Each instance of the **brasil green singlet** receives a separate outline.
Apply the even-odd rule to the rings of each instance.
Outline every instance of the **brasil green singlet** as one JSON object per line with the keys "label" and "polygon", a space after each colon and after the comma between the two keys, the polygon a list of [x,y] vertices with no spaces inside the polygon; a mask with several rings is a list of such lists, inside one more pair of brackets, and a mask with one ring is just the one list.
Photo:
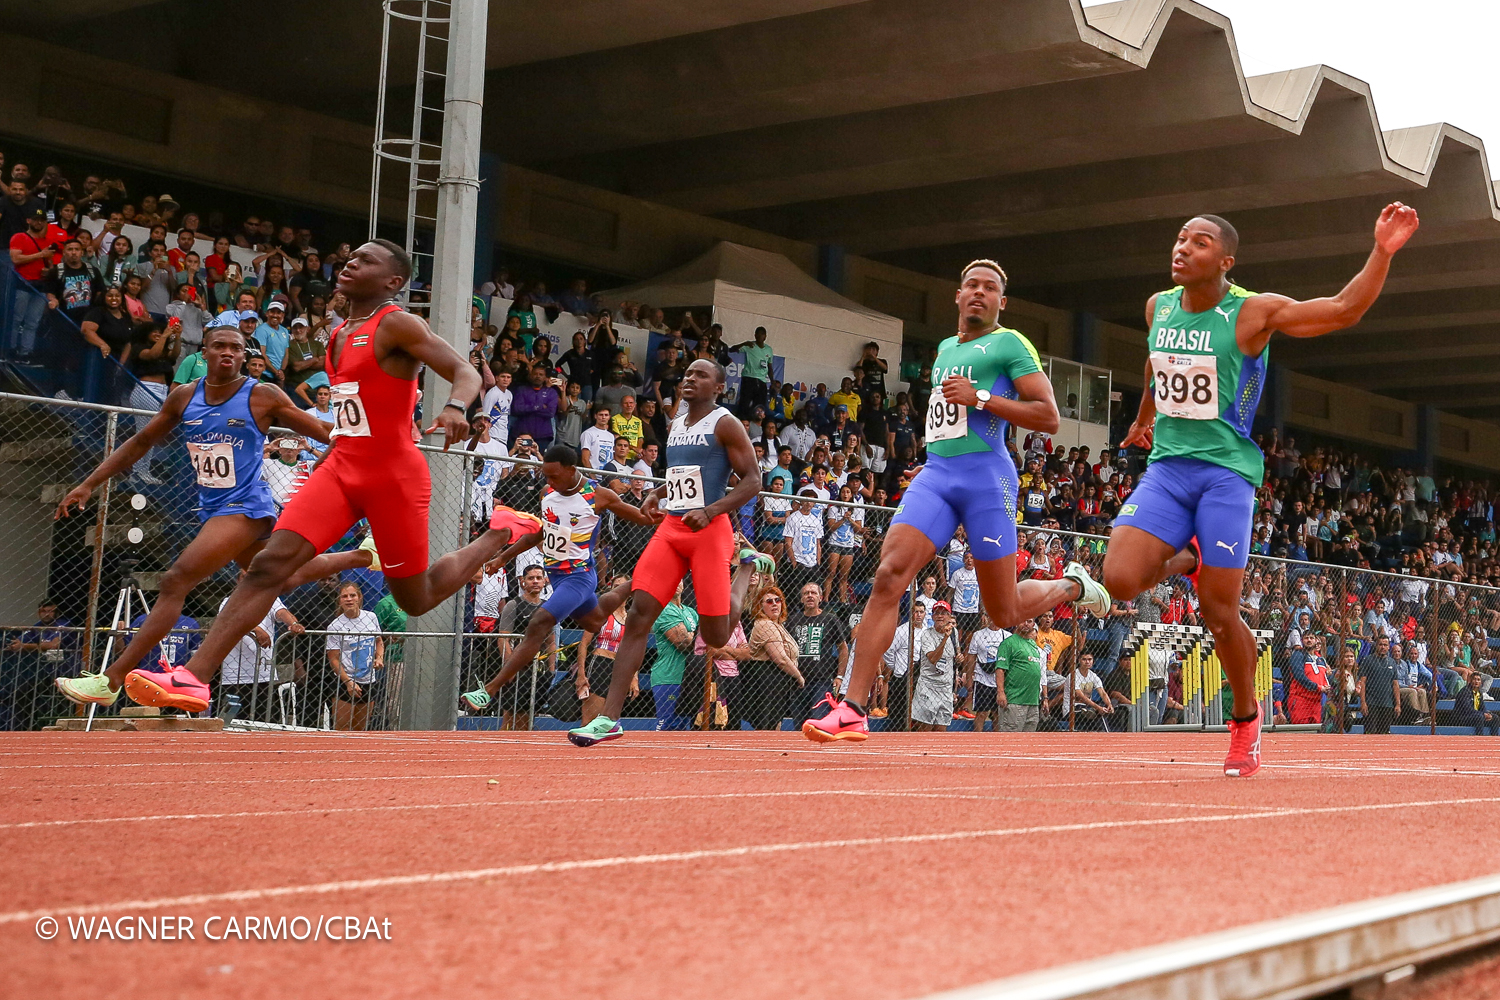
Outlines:
{"label": "brasil green singlet", "polygon": [[932,392],[925,420],[926,447],[929,454],[947,457],[986,451],[1007,455],[1004,442],[1007,421],[977,407],[964,407],[944,402],[940,386],[946,378],[958,375],[966,376],[977,388],[1008,399],[1018,398],[1013,381],[1026,375],[1043,371],[1037,351],[1025,336],[1012,329],[1001,327],[986,335],[964,342],[956,336],[942,340],[932,368]]}
{"label": "brasil green singlet", "polygon": [[1254,358],[1241,353],[1235,333],[1238,314],[1245,301],[1255,294],[1233,284],[1222,300],[1210,310],[1196,314],[1182,309],[1182,286],[1158,294],[1148,340],[1156,414],[1151,462],[1170,457],[1192,458],[1225,467],[1259,487],[1265,471],[1262,453],[1249,435],[1266,377],[1269,346]]}

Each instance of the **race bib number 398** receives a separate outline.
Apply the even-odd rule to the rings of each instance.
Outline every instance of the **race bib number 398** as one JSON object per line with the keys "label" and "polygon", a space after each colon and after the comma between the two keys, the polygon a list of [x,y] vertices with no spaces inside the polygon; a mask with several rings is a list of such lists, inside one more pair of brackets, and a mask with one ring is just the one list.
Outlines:
{"label": "race bib number 398", "polygon": [[1158,413],[1175,418],[1198,420],[1218,419],[1220,412],[1216,355],[1188,355],[1154,351],[1151,356],[1154,401]]}
{"label": "race bib number 398", "polygon": [[228,489],[237,486],[237,480],[232,445],[227,442],[188,443],[189,455],[200,487],[212,489]]}
{"label": "race bib number 398", "polygon": [[927,441],[943,441],[964,438],[968,432],[968,407],[959,404],[946,402],[940,388],[935,388],[930,398],[925,427],[925,437]]}
{"label": "race bib number 398", "polygon": [[705,507],[703,480],[701,466],[671,466],[667,471],[666,495],[663,507],[669,511],[689,511]]}
{"label": "race bib number 398", "polygon": [[331,386],[332,394],[331,407],[335,415],[336,426],[329,436],[368,437],[371,433],[365,408],[359,393],[359,382],[346,382]]}

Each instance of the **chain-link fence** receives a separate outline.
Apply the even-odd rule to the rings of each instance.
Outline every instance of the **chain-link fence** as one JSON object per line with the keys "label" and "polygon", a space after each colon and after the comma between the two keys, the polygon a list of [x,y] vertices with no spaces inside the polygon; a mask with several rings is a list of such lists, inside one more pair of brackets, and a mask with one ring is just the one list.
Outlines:
{"label": "chain-link fence", "polygon": [[[377,573],[355,568],[291,591],[262,625],[266,645],[248,636],[230,659],[214,691],[214,712],[247,724],[384,728],[446,726],[527,728],[571,726],[601,709],[625,608],[595,634],[561,622],[533,664],[476,708],[458,696],[486,688],[548,594],[539,551],[530,551],[507,566],[485,565],[453,600],[409,623]],[[59,696],[52,681],[118,657],[155,602],[161,577],[199,530],[194,475],[178,431],[67,518],[54,517],[62,497],[151,416],[151,412],[0,393],[0,448],[8,573],[0,578],[0,727],[25,730],[80,713]],[[1472,732],[1500,710],[1487,696],[1499,671],[1500,591],[1459,583],[1253,556],[1241,608],[1259,649],[1256,695],[1275,724],[1348,731],[1417,728]],[[775,580],[754,580],[741,623],[722,648],[709,650],[698,627],[693,583],[658,622],[625,706],[627,726],[792,729],[845,674],[892,507],[764,492],[735,515],[736,529],[778,562]],[[1061,603],[1039,624],[1048,667],[1037,695],[1040,728],[1111,730],[1216,726],[1226,717],[1227,685],[1187,580],[1171,579],[1100,618]],[[998,716],[992,660],[998,630],[987,629],[962,535],[917,574],[870,701],[876,729],[906,729],[913,703],[951,703],[953,732],[992,729]],[[539,514],[543,480],[532,450],[509,456],[477,438],[450,451],[426,447],[434,485],[429,521],[433,559],[479,537],[496,503]],[[1021,527],[1018,573],[1024,579],[1057,579],[1073,559],[1100,577],[1108,527],[1084,533]],[[194,586],[170,634],[139,658],[147,668],[185,662],[236,583],[233,563]],[[601,593],[632,572],[654,529],[607,513],[597,547]],[[328,656],[329,633],[382,640],[382,667],[355,697]],[[940,671],[910,666],[937,599],[955,610],[952,662]],[[265,473],[279,499],[314,457],[307,442],[272,440]],[[658,479],[624,473],[588,473],[637,506]],[[339,591],[352,581],[361,587],[355,616],[340,606]],[[332,549],[356,548],[364,529],[355,525]]]}

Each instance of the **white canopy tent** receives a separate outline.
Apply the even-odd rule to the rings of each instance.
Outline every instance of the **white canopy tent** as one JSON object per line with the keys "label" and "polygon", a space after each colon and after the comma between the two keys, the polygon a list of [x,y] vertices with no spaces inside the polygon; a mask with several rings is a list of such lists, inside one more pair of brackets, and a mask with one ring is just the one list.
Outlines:
{"label": "white canopy tent", "polygon": [[723,324],[725,341],[731,345],[752,339],[755,327],[766,326],[770,347],[785,359],[785,380],[813,385],[825,381],[833,392],[859,359],[863,345],[872,341],[880,345],[880,354],[891,366],[887,386],[896,385],[895,370],[900,363],[903,326],[900,320],[870,309],[831,290],[805,273],[785,256],[728,242],[721,242],[697,258],[650,281],[601,293],[600,299],[611,308],[626,300],[662,307],[712,307],[715,321]]}

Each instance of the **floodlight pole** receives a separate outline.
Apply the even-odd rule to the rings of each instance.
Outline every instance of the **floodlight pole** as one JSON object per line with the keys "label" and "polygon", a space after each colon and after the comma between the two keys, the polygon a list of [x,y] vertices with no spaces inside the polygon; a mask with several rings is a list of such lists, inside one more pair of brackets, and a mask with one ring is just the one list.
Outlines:
{"label": "floodlight pole", "polygon": [[[432,329],[467,362],[470,348],[470,320],[479,190],[480,135],[485,76],[488,0],[453,0],[449,8],[446,79],[432,264],[431,299],[428,315]],[[463,605],[460,594],[410,622],[412,631],[453,632],[451,637],[410,640],[407,644],[409,667],[401,695],[400,729],[449,730],[455,728],[462,649]],[[469,513],[466,465],[455,456],[431,461],[432,491],[429,525],[432,552],[442,553],[467,540]],[[451,396],[451,385],[429,368],[425,378],[422,411],[425,423],[430,420]]]}

